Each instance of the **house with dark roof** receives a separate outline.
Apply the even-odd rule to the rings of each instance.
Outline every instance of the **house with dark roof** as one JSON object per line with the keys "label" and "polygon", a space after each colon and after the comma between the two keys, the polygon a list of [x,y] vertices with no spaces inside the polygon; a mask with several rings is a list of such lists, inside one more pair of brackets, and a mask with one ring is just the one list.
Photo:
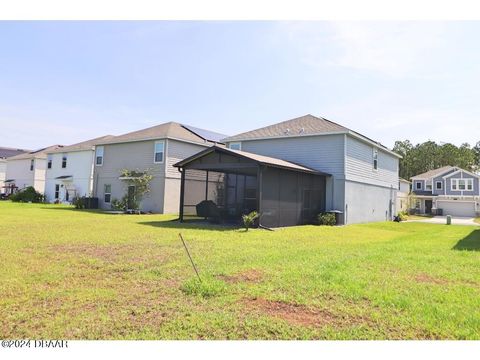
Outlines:
{"label": "house with dark roof", "polygon": [[46,169],[45,198],[47,202],[72,203],[74,197],[91,196],[93,189],[93,172],[95,157],[95,147],[98,143],[110,140],[114,136],[108,135],[47,151]]}
{"label": "house with dark roof", "polygon": [[104,209],[111,209],[113,200],[126,200],[128,208],[133,208],[136,201],[135,196],[135,184],[131,176],[124,176],[123,169],[136,174],[148,173],[153,177],[150,183],[150,190],[140,201],[140,210],[147,212],[164,213],[179,213],[180,185],[181,173],[172,165],[211,146],[217,144],[225,135],[175,122],[169,122],[155,126],[106,139],[96,144],[94,168],[94,176],[93,195],[99,198],[99,206]]}
{"label": "house with dark roof", "polygon": [[[398,173],[400,156],[378,142],[332,121],[311,115],[300,117],[225,138],[226,148],[214,146],[191,156],[175,164],[181,174],[180,207],[180,220],[185,221],[191,218],[206,217],[220,218],[227,221],[239,221],[242,215],[254,210],[259,213],[258,224],[265,227],[278,227],[311,223],[320,212],[334,212],[337,217],[337,223],[344,224],[391,220],[396,213],[399,178]],[[199,184],[203,180],[203,188]]]}
{"label": "house with dark roof", "polygon": [[63,145],[54,145],[33,151],[29,151],[7,158],[7,167],[5,183],[7,193],[10,193],[31,186],[35,188],[39,192],[43,194],[45,189],[45,176],[47,165],[47,152],[61,148]]}
{"label": "house with dark roof", "polygon": [[463,217],[476,217],[480,212],[480,177],[479,175],[454,166],[444,166],[412,177],[413,206],[416,212],[422,214],[428,214],[449,215]]}
{"label": "house with dark roof", "polygon": [[29,150],[15,148],[1,147],[0,148],[0,194],[8,193],[7,189],[10,188],[5,185],[6,175],[7,163],[6,159],[10,157],[25,153],[26,152],[31,151]]}

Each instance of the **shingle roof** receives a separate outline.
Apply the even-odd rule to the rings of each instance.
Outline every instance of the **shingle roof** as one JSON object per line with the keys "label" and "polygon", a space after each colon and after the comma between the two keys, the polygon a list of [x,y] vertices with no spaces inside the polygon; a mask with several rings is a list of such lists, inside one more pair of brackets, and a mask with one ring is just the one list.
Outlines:
{"label": "shingle roof", "polygon": [[104,136],[93,139],[63,147],[46,152],[49,153],[60,153],[78,151],[87,150],[91,150],[95,145],[104,141],[107,141],[114,138],[115,137],[111,135],[108,135]]}
{"label": "shingle roof", "polygon": [[368,142],[372,143],[390,153],[400,158],[402,157],[380,143],[368,137],[327,119],[309,114],[300,117],[285,121],[261,128],[246,132],[223,139],[224,142],[240,141],[260,139],[280,137],[295,137],[313,135],[319,135],[333,133],[347,133]]}
{"label": "shingle roof", "polygon": [[344,132],[349,130],[348,128],[326,119],[313,116],[314,115],[309,114],[300,117],[285,121],[261,128],[239,134],[234,136],[228,137],[223,140],[229,142],[233,141],[263,138],[276,137],[298,136],[336,132]]}
{"label": "shingle roof", "polygon": [[426,172],[412,177],[411,179],[429,179],[437,176],[452,170],[456,170],[458,168],[451,166],[445,166],[443,167],[431,170]]}
{"label": "shingle roof", "polygon": [[199,132],[198,130],[202,130],[202,135],[190,130],[185,126],[179,123],[173,122],[168,122],[159,125],[136,131],[113,137],[112,139],[100,142],[100,144],[108,144],[138,141],[158,139],[163,138],[171,138],[194,142],[200,143],[215,142],[215,140],[207,139],[204,137],[208,137],[208,131],[201,129],[195,129]]}
{"label": "shingle roof", "polygon": [[36,158],[44,159],[47,157],[47,153],[52,151],[63,147],[63,145],[53,145],[51,146],[33,151],[28,152],[15,156],[9,158],[8,160],[20,160]]}
{"label": "shingle roof", "polygon": [[21,149],[12,148],[4,147],[0,147],[0,159],[3,158],[8,158],[14,156],[30,151],[31,150]]}
{"label": "shingle roof", "polygon": [[238,150],[235,150],[223,147],[217,146],[213,146],[207,149],[206,149],[201,152],[194,155],[175,164],[173,166],[177,167],[181,167],[188,163],[206,155],[214,151],[219,151],[224,153],[228,153],[235,156],[240,156],[268,166],[288,169],[298,171],[317,174],[330,175],[325,173],[297,164],[284,160],[266,156],[256,154]]}

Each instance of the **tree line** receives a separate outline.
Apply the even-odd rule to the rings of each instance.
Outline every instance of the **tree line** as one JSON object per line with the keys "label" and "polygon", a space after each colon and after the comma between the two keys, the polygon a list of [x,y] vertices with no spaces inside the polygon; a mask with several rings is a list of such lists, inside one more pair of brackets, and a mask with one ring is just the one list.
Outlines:
{"label": "tree line", "polygon": [[403,157],[400,161],[399,168],[399,173],[400,177],[408,180],[413,176],[441,167],[449,165],[459,167],[469,171],[476,172],[480,169],[480,142],[477,142],[475,146],[471,147],[468,143],[464,143],[458,147],[454,144],[448,143],[437,144],[436,142],[430,141],[414,145],[408,140],[396,141],[394,146],[393,151],[399,154]]}

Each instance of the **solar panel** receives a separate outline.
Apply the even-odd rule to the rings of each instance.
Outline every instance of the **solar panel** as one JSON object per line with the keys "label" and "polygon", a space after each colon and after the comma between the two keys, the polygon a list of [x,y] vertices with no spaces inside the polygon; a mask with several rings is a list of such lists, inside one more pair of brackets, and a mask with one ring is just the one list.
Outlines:
{"label": "solar panel", "polygon": [[227,137],[228,135],[218,133],[203,129],[202,129],[188,125],[186,125],[182,124],[183,127],[201,137],[207,140],[214,142],[219,142],[223,139]]}

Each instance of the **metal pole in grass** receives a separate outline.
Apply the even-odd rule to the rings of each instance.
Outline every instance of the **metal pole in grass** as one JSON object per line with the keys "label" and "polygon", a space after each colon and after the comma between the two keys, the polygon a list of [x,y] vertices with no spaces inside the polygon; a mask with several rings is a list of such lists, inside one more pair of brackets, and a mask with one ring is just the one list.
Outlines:
{"label": "metal pole in grass", "polygon": [[202,282],[198,271],[194,262],[191,256],[187,246],[185,242],[181,233],[179,233],[179,236],[182,242],[188,256],[195,272],[198,278],[200,283]]}

